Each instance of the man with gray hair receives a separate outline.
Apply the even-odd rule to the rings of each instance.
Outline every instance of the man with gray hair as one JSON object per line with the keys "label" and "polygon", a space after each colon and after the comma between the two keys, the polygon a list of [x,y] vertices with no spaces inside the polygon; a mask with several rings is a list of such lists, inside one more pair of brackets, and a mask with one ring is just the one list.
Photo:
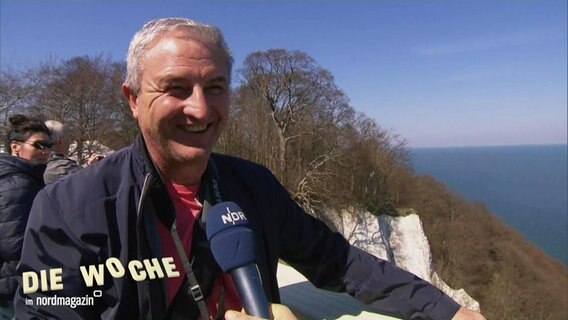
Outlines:
{"label": "man with gray hair", "polygon": [[84,165],[80,166],[74,159],[68,157],[69,149],[71,143],[71,139],[63,124],[61,122],[54,120],[46,120],[45,124],[51,132],[51,139],[54,144],[50,157],[47,163],[47,167],[44,173],[44,182],[46,186],[70,174],[103,158],[102,154],[96,153],[92,154]]}
{"label": "man with gray hair", "polygon": [[[268,169],[252,162],[212,151],[229,118],[230,94],[230,76],[233,59],[220,31],[215,27],[184,18],[167,18],[149,21],[132,39],[127,56],[127,76],[122,91],[140,128],[140,133],[133,144],[108,156],[99,164],[73,174],[39,193],[34,201],[25,235],[19,272],[31,275],[52,272],[55,286],[33,286],[23,280],[15,300],[16,318],[21,319],[217,319],[234,317],[226,310],[241,310],[243,305],[230,275],[223,272],[213,257],[204,229],[210,207],[225,201],[234,201],[243,210],[252,230],[258,270],[268,302],[279,303],[280,296],[276,274],[279,259],[284,260],[320,288],[347,293],[378,310],[410,319],[459,320],[486,318],[463,308],[431,284],[351,245],[339,234],[332,231],[321,221],[305,213]],[[72,308],[34,303],[55,297],[62,298],[92,297],[92,301]],[[275,319],[292,319],[273,309]]]}
{"label": "man with gray hair", "polygon": [[71,143],[69,136],[65,130],[64,126],[61,122],[54,120],[46,120],[45,124],[51,132],[51,138],[54,145],[52,148],[52,152],[47,163],[47,167],[44,173],[44,181],[46,185],[50,184],[73,172],[77,171],[81,168],[76,161],[68,157],[69,148]]}

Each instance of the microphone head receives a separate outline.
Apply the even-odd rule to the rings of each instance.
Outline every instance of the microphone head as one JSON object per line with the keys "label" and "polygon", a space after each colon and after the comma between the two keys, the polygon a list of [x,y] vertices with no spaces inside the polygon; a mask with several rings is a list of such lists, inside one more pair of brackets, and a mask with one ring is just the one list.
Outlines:
{"label": "microphone head", "polygon": [[246,217],[238,205],[233,202],[222,202],[212,207],[207,213],[206,228],[207,239],[209,240],[211,250],[215,259],[223,272],[227,272],[242,266],[255,262],[254,240],[252,231]]}

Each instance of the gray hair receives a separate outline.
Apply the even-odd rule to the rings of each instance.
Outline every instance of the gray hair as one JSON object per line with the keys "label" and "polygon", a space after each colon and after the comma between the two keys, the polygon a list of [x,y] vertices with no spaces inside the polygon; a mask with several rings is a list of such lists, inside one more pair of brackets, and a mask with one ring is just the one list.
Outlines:
{"label": "gray hair", "polygon": [[60,122],[55,120],[48,120],[44,122],[47,128],[48,128],[51,133],[51,139],[55,141],[58,138],[66,137],[66,133],[64,129],[64,125]]}
{"label": "gray hair", "polygon": [[134,35],[130,43],[127,55],[127,67],[126,84],[133,92],[138,92],[140,83],[140,76],[143,70],[141,62],[142,58],[155,42],[163,35],[168,32],[175,30],[183,30],[195,36],[210,42],[219,48],[224,54],[228,71],[229,82],[230,82],[232,67],[234,60],[221,32],[217,27],[201,23],[190,19],[182,18],[164,18],[160,19],[155,19],[148,22]]}

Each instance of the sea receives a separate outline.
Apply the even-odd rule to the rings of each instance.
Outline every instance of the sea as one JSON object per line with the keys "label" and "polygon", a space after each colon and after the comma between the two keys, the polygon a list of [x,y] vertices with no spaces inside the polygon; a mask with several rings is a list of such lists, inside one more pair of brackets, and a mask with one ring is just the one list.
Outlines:
{"label": "sea", "polygon": [[520,231],[526,238],[536,244],[552,257],[568,265],[568,162],[567,155],[568,145],[564,144],[551,145],[503,146],[471,147],[421,148],[410,148],[410,157],[415,174],[428,174],[443,182],[451,190],[471,200],[484,203],[492,213],[502,218],[504,222]]}

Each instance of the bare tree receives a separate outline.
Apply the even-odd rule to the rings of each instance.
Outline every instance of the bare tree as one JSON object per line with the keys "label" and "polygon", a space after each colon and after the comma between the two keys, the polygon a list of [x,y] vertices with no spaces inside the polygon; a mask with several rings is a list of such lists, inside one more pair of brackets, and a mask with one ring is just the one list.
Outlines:
{"label": "bare tree", "polygon": [[124,64],[111,61],[110,58],[99,55],[93,58],[89,57],[77,57],[58,63],[46,63],[41,68],[41,73],[45,75],[41,86],[35,96],[34,108],[46,118],[54,119],[63,122],[66,126],[76,143],[76,149],[72,151],[80,163],[91,154],[98,151],[99,144],[108,144],[113,148],[124,145],[123,138],[131,139],[132,131],[132,123],[127,117],[126,105],[120,94],[120,86],[124,78]]}
{"label": "bare tree", "polygon": [[[316,64],[314,60],[303,52],[277,49],[251,53],[245,60],[243,68],[239,72],[243,84],[236,88],[232,113],[232,122],[221,142],[226,151],[230,144],[239,146],[239,155],[261,163],[272,169],[296,199],[305,209],[313,214],[317,213],[316,208],[321,207],[323,186],[336,174],[329,171],[329,164],[337,160],[340,154],[336,141],[331,132],[336,129],[334,122],[341,122],[337,117],[349,114],[352,110],[345,95],[336,87],[330,73]],[[241,142],[236,141],[236,137],[241,137]]]}
{"label": "bare tree", "polygon": [[5,126],[7,117],[11,114],[18,112],[25,113],[30,106],[33,94],[36,92],[41,82],[41,75],[34,69],[15,70],[7,68],[0,71],[0,122],[1,140],[0,145],[4,145]]}
{"label": "bare tree", "polygon": [[398,169],[404,169],[404,140],[380,128],[375,121],[361,114],[357,115],[350,105],[348,97],[335,85],[332,74],[318,65],[313,59],[303,52],[277,49],[261,52],[255,52],[246,57],[243,67],[239,72],[241,84],[235,91],[231,113],[232,121],[220,142],[220,149],[228,153],[233,153],[263,164],[272,169],[290,191],[295,200],[309,213],[321,217],[328,211],[341,212],[348,208],[368,209],[375,213],[386,211],[400,200],[399,191],[392,188],[393,181],[403,176]]}
{"label": "bare tree", "polygon": [[273,49],[268,51],[251,53],[246,58],[240,73],[243,81],[243,85],[257,100],[255,105],[267,109],[277,133],[278,143],[278,166],[275,171],[286,181],[288,177],[287,160],[289,144],[307,132],[302,128],[303,120],[310,117],[318,107],[323,105],[322,100],[327,96],[326,91],[334,89],[333,79],[330,73],[316,64],[314,60],[305,53],[298,51],[288,51],[280,49]]}

